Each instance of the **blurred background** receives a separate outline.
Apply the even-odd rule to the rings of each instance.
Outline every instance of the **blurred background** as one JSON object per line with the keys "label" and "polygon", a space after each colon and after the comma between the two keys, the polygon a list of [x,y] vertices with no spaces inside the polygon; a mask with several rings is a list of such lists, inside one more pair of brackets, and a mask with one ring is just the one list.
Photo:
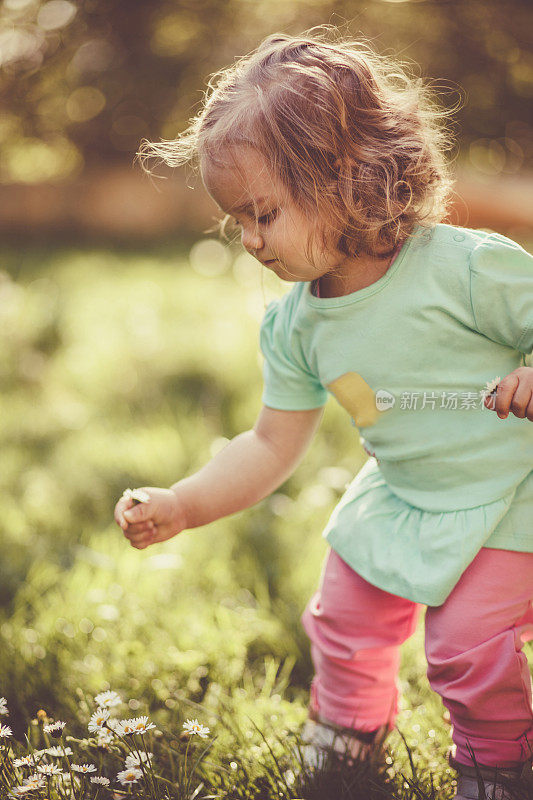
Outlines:
{"label": "blurred background", "polygon": [[[114,503],[127,486],[169,485],[200,466],[233,436],[253,425],[262,394],[257,332],[266,302],[287,289],[272,274],[262,275],[249,257],[211,232],[215,211],[193,174],[162,172],[166,180],[149,180],[133,162],[140,139],[174,138],[198,108],[207,76],[256,46],[264,36],[277,30],[296,34],[316,24],[335,24],[348,36],[365,35],[381,53],[397,55],[434,86],[444,106],[456,105],[454,166],[457,180],[451,222],[503,232],[533,248],[533,6],[529,0],[330,0],[3,0],[0,7],[0,85],[3,101],[0,122],[0,496],[0,694],[8,697],[11,724],[19,735],[38,707],[83,722],[82,695],[109,687],[123,692],[133,713],[142,708],[171,720],[193,701],[215,710],[225,699],[235,709],[270,719],[281,713],[296,724],[303,720],[312,665],[299,617],[317,581],[325,547],[320,533],[335,503],[366,458],[343,410],[328,404],[320,434],[297,472],[278,492],[253,509],[143,552],[132,550],[112,521]],[[429,763],[438,763],[448,736],[439,700],[428,693],[419,632],[404,651],[402,723],[409,724],[410,743],[424,748]]]}
{"label": "blurred background", "polygon": [[458,137],[456,221],[470,226],[491,225],[519,230],[531,225],[533,142],[532,132],[533,70],[533,20],[530,0],[223,0],[84,0],[3,0],[0,13],[0,55],[3,110],[0,131],[1,227],[5,234],[36,238],[55,234],[95,236],[107,235],[126,240],[152,240],[163,235],[199,233],[212,211],[203,194],[187,191],[183,173],[175,176],[156,191],[131,161],[141,139],[173,138],[198,108],[206,76],[253,48],[265,35],[277,30],[294,33],[317,24],[332,23],[349,35],[364,34],[382,53],[393,53],[412,64],[423,78],[432,82],[444,106],[462,105],[455,118]]}

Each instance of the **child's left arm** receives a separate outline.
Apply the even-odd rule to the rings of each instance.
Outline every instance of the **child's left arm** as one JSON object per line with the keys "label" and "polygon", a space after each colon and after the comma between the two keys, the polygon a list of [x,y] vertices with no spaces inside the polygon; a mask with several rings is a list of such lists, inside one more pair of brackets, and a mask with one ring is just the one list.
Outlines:
{"label": "child's left arm", "polygon": [[488,395],[485,400],[485,407],[496,412],[501,419],[505,419],[511,411],[517,418],[533,420],[533,367],[522,366],[516,369],[500,381],[495,393]]}

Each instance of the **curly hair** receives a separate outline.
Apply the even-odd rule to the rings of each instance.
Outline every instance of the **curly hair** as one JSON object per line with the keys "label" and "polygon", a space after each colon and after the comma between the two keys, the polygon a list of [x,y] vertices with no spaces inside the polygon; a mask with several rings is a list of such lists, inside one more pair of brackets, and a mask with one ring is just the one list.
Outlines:
{"label": "curly hair", "polygon": [[442,110],[421,79],[408,74],[402,64],[378,54],[365,40],[329,40],[330,27],[295,36],[276,33],[266,38],[259,47],[210,79],[201,110],[179,138],[152,143],[144,140],[137,155],[147,173],[146,161],[155,157],[172,167],[209,160],[218,164],[227,147],[249,144],[267,158],[270,167],[305,214],[327,219],[336,235],[338,250],[350,258],[360,254],[387,256],[420,225],[431,226],[445,217],[452,183],[445,155],[453,141],[442,121],[454,110]]}

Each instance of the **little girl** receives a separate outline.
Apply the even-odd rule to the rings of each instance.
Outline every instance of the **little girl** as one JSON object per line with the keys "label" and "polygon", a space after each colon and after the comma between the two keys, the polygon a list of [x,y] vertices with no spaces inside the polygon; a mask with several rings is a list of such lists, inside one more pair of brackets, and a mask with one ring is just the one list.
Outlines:
{"label": "little girl", "polygon": [[274,35],[212,82],[201,112],[178,140],[142,145],[141,158],[157,156],[173,167],[197,159],[205,186],[218,205],[240,227],[243,247],[293,288],[268,306],[261,330],[265,382],[264,405],[252,430],[240,434],[201,470],[166,489],[147,487],[137,506],[129,493],[116,504],[115,519],[138,550],[256,503],[282,485],[300,461],[318,427],[329,392],[347,410],[370,457],[333,512],[324,534],[330,546],[318,588],[302,616],[316,670],[305,733],[307,758],[320,757],[329,746],[347,758],[375,749],[394,724],[397,710],[399,646],[413,633],[421,606],[426,605],[426,650],[429,680],[450,712],[456,751],[451,763],[459,772],[457,799],[481,797],[471,753],[481,770],[487,796],[509,797],[500,783],[525,771],[533,753],[533,716],[530,673],[522,645],[533,636],[533,425],[533,369],[524,363],[533,346],[533,257],[503,235],[442,224],[451,183],[443,155],[448,144],[438,119],[442,114],[418,82],[359,42],[328,41],[323,37]]}

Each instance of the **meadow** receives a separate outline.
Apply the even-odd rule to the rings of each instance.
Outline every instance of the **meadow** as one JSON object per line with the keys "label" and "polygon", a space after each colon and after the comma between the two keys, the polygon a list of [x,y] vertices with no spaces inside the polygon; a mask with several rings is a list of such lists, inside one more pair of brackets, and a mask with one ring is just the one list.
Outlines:
{"label": "meadow", "polygon": [[[327,776],[319,787],[299,778],[298,745],[312,673],[308,641],[298,619],[317,584],[326,547],[320,533],[345,486],[367,458],[345,412],[330,401],[318,434],[300,467],[279,490],[254,508],[142,551],[133,550],[113,520],[113,506],[126,487],[167,486],[201,466],[230,439],[253,424],[260,405],[262,381],[257,331],[267,302],[287,289],[272,275],[262,277],[251,258],[212,240],[190,246],[169,244],[146,251],[115,247],[4,248],[0,260],[0,440],[1,446],[0,689],[10,713],[0,718],[14,736],[3,739],[1,780],[7,786],[6,760],[29,750],[52,746],[43,726],[54,720],[68,721],[61,741],[111,780],[115,798],[121,795],[115,779],[127,750],[122,741],[100,747],[87,733],[96,694],[111,689],[122,697],[121,717],[145,715],[155,724],[142,741],[153,754],[158,779],[140,779],[124,789],[130,797],[260,799],[288,798],[451,798],[455,782],[445,758],[451,739],[444,707],[426,683],[422,627],[403,648],[400,680],[403,696],[397,731],[391,734],[385,767]],[[70,774],[70,790],[50,781],[30,797],[88,797],[96,786],[100,797],[111,796],[104,786],[90,785]],[[206,738],[185,734],[183,724],[193,717],[210,730]]]}

